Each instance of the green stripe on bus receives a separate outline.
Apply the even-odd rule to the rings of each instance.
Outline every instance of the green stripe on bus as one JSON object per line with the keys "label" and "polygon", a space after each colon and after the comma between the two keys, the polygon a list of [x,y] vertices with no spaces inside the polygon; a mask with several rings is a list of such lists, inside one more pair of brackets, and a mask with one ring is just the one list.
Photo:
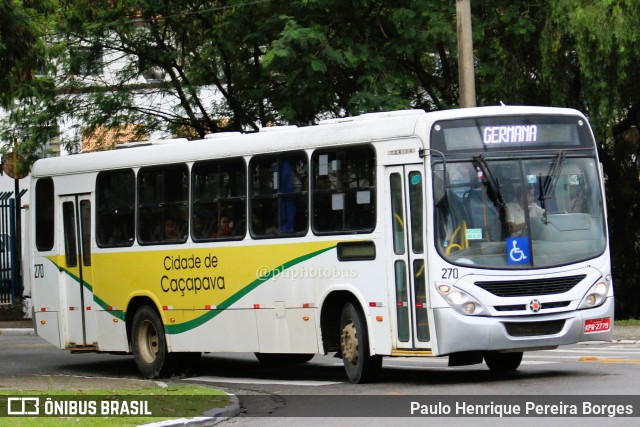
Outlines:
{"label": "green stripe on bus", "polygon": [[[260,277],[250,283],[238,292],[217,306],[215,310],[208,311],[204,314],[196,318],[186,322],[175,325],[165,325],[166,332],[170,334],[177,334],[185,332],[197,327],[203,324],[217,316],[224,310],[230,307],[243,297],[263,283],[280,274],[287,269],[291,267],[335,248],[336,244],[332,246],[295,258],[273,269],[267,274]],[[109,304],[94,294],[94,300],[99,306],[112,315],[121,320],[125,320],[126,316],[126,312],[120,310],[116,311],[108,310]],[[68,270],[49,259],[60,271],[64,272],[80,284],[80,279]],[[93,292],[92,286],[88,283],[83,281],[82,285]]]}
{"label": "green stripe on bus", "polygon": [[172,325],[165,325],[166,332],[170,334],[177,334],[185,332],[197,327],[203,324],[217,316],[223,311],[234,304],[243,297],[263,283],[291,267],[335,248],[337,246],[335,245],[293,259],[273,269],[269,273],[258,278],[250,283],[241,290],[217,306],[216,310],[211,310],[196,318],[180,324]]}
{"label": "green stripe on bus", "polygon": [[93,292],[93,290],[92,285],[85,281],[81,281],[79,277],[72,273],[67,269],[59,265],[49,258],[45,258],[47,259],[55,265],[59,270],[60,271],[65,273],[72,278],[72,279],[86,288],[90,291]]}

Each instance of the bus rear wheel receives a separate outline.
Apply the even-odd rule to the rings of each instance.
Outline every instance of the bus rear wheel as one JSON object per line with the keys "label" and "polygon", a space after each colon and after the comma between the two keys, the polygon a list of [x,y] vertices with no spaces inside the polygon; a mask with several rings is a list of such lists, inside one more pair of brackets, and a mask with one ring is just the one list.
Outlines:
{"label": "bus rear wheel", "polygon": [[343,362],[347,376],[350,382],[355,383],[365,383],[375,380],[379,376],[382,364],[382,357],[378,355],[370,356],[368,333],[364,316],[361,311],[351,303],[347,303],[343,308],[341,316],[340,329],[340,337],[341,351]]}
{"label": "bus rear wheel", "polygon": [[158,314],[152,307],[145,305],[138,309],[134,315],[132,327],[132,348],[135,362],[141,374],[147,378],[157,378],[165,375],[169,370],[169,356],[163,324]]}
{"label": "bus rear wheel", "polygon": [[521,363],[523,356],[523,352],[512,352],[504,353],[493,351],[489,351],[484,354],[484,358],[485,362],[492,372],[512,372],[518,369]]}

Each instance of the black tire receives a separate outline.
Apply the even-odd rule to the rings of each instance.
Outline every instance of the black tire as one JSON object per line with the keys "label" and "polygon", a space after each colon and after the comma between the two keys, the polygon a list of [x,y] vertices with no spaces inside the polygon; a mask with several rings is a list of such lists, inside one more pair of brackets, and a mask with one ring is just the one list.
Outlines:
{"label": "black tire", "polygon": [[485,362],[492,372],[512,372],[517,370],[521,363],[523,356],[523,352],[512,352],[504,353],[493,351],[489,351],[484,354],[484,358]]}
{"label": "black tire", "polygon": [[156,378],[164,376],[170,371],[170,360],[165,337],[163,324],[157,312],[151,307],[146,305],[139,308],[134,315],[132,327],[132,348],[135,362],[141,374],[146,378]]}
{"label": "black tire", "polygon": [[340,336],[341,352],[346,374],[351,383],[364,383],[372,381],[378,378],[381,370],[382,362],[382,357],[378,355],[372,356],[369,351],[369,341],[365,318],[360,309],[355,307],[352,303],[346,303],[342,311],[340,325]]}
{"label": "black tire", "polygon": [[268,365],[281,365],[302,364],[307,362],[311,360],[316,354],[298,354],[276,353],[255,353],[256,358],[263,364]]}

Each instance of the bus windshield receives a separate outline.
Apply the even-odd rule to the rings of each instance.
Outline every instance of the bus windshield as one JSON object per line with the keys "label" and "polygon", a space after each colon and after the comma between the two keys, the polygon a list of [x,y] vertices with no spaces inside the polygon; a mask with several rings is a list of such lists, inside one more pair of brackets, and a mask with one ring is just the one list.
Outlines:
{"label": "bus windshield", "polygon": [[[479,156],[463,161],[447,162],[448,189],[444,198],[436,207],[436,241],[438,250],[443,257],[454,264],[491,268],[522,268],[559,266],[592,258],[602,254],[606,247],[605,220],[596,159],[592,157],[565,157],[563,152],[550,153],[550,157],[527,158],[489,159]],[[434,165],[434,171],[443,170],[442,163]]]}

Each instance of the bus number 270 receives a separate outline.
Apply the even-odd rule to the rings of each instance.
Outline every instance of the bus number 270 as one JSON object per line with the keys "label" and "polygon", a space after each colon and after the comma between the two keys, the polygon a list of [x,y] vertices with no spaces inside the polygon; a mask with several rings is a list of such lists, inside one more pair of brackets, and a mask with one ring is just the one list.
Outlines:
{"label": "bus number 270", "polygon": [[34,264],[34,274],[35,278],[44,278],[44,264]]}
{"label": "bus number 270", "polygon": [[442,279],[458,279],[458,269],[456,268],[442,268]]}

